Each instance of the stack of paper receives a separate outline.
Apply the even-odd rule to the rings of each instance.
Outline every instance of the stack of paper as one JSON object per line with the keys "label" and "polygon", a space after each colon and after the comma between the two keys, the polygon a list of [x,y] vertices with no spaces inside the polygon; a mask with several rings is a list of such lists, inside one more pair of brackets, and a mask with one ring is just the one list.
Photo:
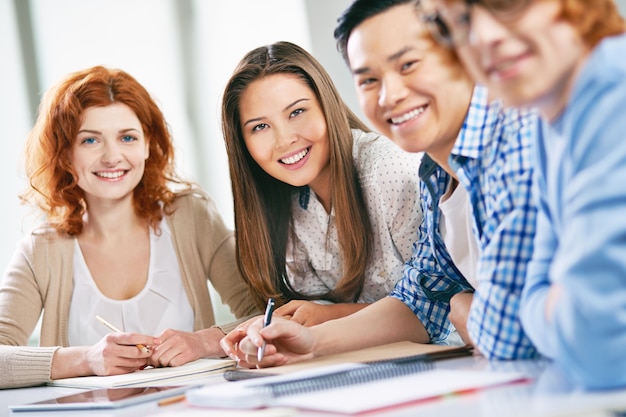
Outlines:
{"label": "stack of paper", "polygon": [[[373,365],[353,364],[335,365],[258,379],[224,383],[190,390],[186,395],[189,403],[196,406],[219,408],[255,408],[271,406],[295,407],[302,409],[351,414],[380,409],[455,393],[478,389],[527,379],[525,375],[519,373],[465,370],[454,370],[434,369],[368,381],[359,380],[344,386],[339,386],[333,381],[337,375],[355,369],[364,369]],[[327,389],[299,389],[300,381],[308,379],[317,379],[325,374],[329,379],[325,383]],[[277,394],[272,385],[284,385],[291,394]]]}
{"label": "stack of paper", "polygon": [[235,361],[228,359],[201,359],[176,367],[150,368],[126,374],[109,376],[99,376],[77,377],[53,380],[47,385],[82,388],[136,387],[175,385],[189,385],[198,383],[198,381],[212,374],[221,373],[230,369],[234,369],[236,365]]}

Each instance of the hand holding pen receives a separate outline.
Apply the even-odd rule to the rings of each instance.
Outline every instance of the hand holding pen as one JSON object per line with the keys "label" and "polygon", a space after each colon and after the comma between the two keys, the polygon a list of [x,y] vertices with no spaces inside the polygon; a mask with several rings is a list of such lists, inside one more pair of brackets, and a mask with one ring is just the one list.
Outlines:
{"label": "hand holding pen", "polygon": [[[263,327],[268,327],[271,323],[272,317],[275,307],[275,301],[273,298],[269,298],[267,304],[264,316]],[[258,362],[261,362],[265,353],[266,343],[264,340],[262,346],[258,347],[257,354],[257,358]]]}
{"label": "hand holding pen", "polygon": [[[241,367],[266,367],[277,366],[309,359],[315,358],[315,346],[317,337],[313,329],[302,325],[294,321],[283,318],[275,314],[273,318],[270,313],[271,326],[264,326],[265,319],[257,317],[236,328],[221,339],[220,344],[226,354],[237,361]],[[262,360],[262,365],[258,360],[260,356]],[[265,343],[268,347],[263,350]]]}

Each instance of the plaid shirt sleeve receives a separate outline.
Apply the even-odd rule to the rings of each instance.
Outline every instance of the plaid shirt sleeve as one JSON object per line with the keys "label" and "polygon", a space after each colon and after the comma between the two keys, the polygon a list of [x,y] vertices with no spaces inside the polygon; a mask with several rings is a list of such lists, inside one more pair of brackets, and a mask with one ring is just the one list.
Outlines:
{"label": "plaid shirt sleeve", "polygon": [[[398,299],[406,304],[420,320],[431,338],[431,342],[436,343],[445,340],[454,328],[448,319],[450,297],[463,289],[470,289],[464,278],[459,276],[457,271],[447,253],[443,241],[438,233],[439,213],[433,202],[431,194],[423,181],[421,185],[422,205],[424,220],[418,229],[418,238],[413,245],[413,253],[411,259],[405,264],[402,279],[398,281],[390,296]],[[444,190],[448,176],[440,173],[439,178],[435,175],[429,179],[435,182],[439,182],[437,189]],[[437,260],[434,251],[437,251]]]}
{"label": "plaid shirt sleeve", "polygon": [[[473,168],[482,175],[465,175],[474,204],[475,216],[479,217],[478,222],[481,250],[477,273],[478,285],[473,300],[467,325],[470,336],[482,354],[489,358],[500,359],[517,359],[537,356],[536,350],[522,329],[520,318],[520,300],[528,263],[532,255],[536,221],[536,211],[532,197],[531,143],[537,124],[535,114],[513,110],[501,111],[494,137],[489,143],[482,144],[482,157],[471,162],[479,165]],[[466,172],[472,172],[472,167],[465,167]]]}

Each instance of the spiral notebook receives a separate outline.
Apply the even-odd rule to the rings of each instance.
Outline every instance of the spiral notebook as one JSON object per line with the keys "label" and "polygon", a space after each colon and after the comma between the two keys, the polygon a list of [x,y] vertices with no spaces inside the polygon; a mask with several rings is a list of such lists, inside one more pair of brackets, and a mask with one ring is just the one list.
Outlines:
{"label": "spiral notebook", "polygon": [[331,355],[319,357],[304,361],[271,368],[254,369],[240,368],[229,370],[223,373],[224,378],[229,381],[236,381],[258,377],[265,377],[274,375],[291,373],[313,368],[349,362],[354,363],[369,363],[384,360],[394,360],[407,357],[428,360],[438,360],[473,355],[473,350],[471,346],[450,346],[430,344],[423,344],[403,341]]}
{"label": "spiral notebook", "polygon": [[220,384],[191,390],[186,393],[187,399],[191,405],[214,408],[259,408],[269,406],[284,406],[312,410],[349,414],[365,412],[437,397],[443,395],[525,380],[525,376],[519,373],[467,370],[436,369],[435,364],[431,361],[403,359],[399,361],[387,361],[370,364],[347,363],[318,368],[289,374]]}

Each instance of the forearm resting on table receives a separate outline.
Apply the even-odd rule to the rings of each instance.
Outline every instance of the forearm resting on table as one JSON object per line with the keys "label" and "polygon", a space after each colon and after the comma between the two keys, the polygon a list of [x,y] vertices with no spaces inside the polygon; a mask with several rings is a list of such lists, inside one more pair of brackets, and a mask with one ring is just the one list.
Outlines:
{"label": "forearm resting on table", "polygon": [[338,353],[401,341],[410,341],[420,343],[429,343],[429,337],[422,323],[412,311],[402,302],[392,297],[386,297],[361,310],[340,319],[329,321],[311,328],[315,336],[315,345],[314,350],[316,357],[334,353]]}
{"label": "forearm resting on table", "polygon": [[52,363],[50,373],[50,379],[52,380],[71,377],[93,375],[94,373],[90,367],[87,358],[87,347],[63,347],[56,350],[52,359]]}

